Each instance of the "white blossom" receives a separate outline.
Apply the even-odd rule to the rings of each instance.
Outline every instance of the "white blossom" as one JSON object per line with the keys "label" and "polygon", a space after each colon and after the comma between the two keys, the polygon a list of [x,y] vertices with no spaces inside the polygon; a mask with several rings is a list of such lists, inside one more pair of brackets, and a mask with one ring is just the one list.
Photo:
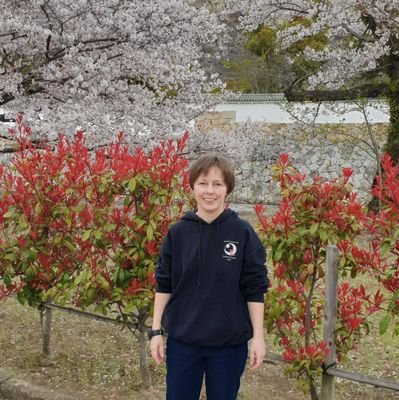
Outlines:
{"label": "white blossom", "polygon": [[216,15],[204,8],[198,8],[184,0],[103,0],[99,1],[83,0],[23,0],[0,0],[1,15],[0,20],[0,105],[9,113],[23,112],[32,124],[40,116],[40,131],[71,133],[80,125],[94,141],[108,140],[118,130],[123,129],[133,140],[137,131],[150,130],[158,135],[181,129],[193,115],[192,103],[205,109],[212,98],[211,93],[215,88],[224,88],[217,76],[202,67],[203,61],[217,50],[225,28]]}

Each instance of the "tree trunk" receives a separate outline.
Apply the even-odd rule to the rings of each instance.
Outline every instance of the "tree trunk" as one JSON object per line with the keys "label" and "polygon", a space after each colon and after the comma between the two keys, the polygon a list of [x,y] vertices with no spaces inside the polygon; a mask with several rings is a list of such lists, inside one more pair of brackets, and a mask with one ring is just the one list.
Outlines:
{"label": "tree trunk", "polygon": [[311,400],[320,400],[318,394],[317,389],[314,382],[314,378],[312,377],[310,377],[309,380],[310,388],[310,392]]}
{"label": "tree trunk", "polygon": [[47,357],[49,357],[51,353],[50,346],[51,333],[52,317],[52,309],[43,306],[40,310],[41,321],[42,337],[42,354]]}
{"label": "tree trunk", "polygon": [[[390,122],[387,141],[386,145],[385,150],[392,158],[396,163],[399,159],[399,58],[397,55],[391,54],[390,59],[390,65],[388,74],[390,78],[390,83],[388,95],[389,104],[390,112]],[[399,47],[399,45],[394,38],[395,42],[391,47]]]}
{"label": "tree trunk", "polygon": [[152,381],[151,376],[149,370],[147,352],[147,341],[146,332],[141,325],[139,328],[139,335],[138,339],[139,343],[139,358],[140,372],[144,388],[149,389],[152,385]]}
{"label": "tree trunk", "polygon": [[389,97],[390,117],[390,123],[388,133],[388,137],[385,150],[391,156],[395,163],[399,161],[399,79],[397,80],[392,80],[391,85]]}

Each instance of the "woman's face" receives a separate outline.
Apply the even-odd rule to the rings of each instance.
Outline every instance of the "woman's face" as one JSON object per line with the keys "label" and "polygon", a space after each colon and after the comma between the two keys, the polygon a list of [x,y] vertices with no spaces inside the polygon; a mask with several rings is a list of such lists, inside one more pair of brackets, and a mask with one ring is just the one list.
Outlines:
{"label": "woman's face", "polygon": [[225,198],[227,194],[227,187],[224,181],[224,177],[222,171],[217,167],[211,167],[206,174],[202,173],[194,183],[193,189],[196,202],[197,202],[198,215],[206,220],[211,220],[217,217],[224,209]]}

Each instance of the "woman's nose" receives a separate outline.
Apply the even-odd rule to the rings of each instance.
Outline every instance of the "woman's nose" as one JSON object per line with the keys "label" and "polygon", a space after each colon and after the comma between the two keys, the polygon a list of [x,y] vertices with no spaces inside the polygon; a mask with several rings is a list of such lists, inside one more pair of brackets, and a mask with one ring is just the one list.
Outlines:
{"label": "woman's nose", "polygon": [[212,193],[214,190],[214,188],[212,184],[208,184],[206,189],[207,191],[207,193]]}

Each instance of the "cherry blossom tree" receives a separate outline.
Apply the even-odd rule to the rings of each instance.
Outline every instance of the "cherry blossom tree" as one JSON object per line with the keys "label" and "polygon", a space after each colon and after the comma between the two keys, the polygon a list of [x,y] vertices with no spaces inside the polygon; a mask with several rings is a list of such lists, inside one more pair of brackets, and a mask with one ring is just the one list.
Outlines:
{"label": "cherry blossom tree", "polygon": [[109,139],[115,132],[115,126],[124,130],[134,143],[139,141],[139,133],[154,131],[167,133],[181,129],[185,123],[215,100],[210,93],[223,87],[216,74],[206,67],[223,46],[224,25],[219,20],[216,14],[190,0],[156,0],[145,2],[138,0],[105,0],[101,1],[83,0],[0,0],[1,15],[0,34],[0,106],[7,113],[23,112],[27,121],[35,128],[35,122],[48,132],[74,132],[77,127],[94,134],[96,142]]}
{"label": "cherry blossom tree", "polygon": [[230,0],[230,11],[241,14],[241,26],[248,30],[253,30],[264,24],[271,25],[279,30],[279,43],[284,49],[307,38],[317,35],[324,37],[324,46],[306,46],[298,56],[317,62],[321,66],[315,71],[309,71],[306,77],[310,88],[323,87],[333,89],[347,90],[359,83],[384,86],[389,100],[391,120],[387,149],[396,161],[399,157],[399,49],[398,0],[280,0],[246,0],[242,1]]}

